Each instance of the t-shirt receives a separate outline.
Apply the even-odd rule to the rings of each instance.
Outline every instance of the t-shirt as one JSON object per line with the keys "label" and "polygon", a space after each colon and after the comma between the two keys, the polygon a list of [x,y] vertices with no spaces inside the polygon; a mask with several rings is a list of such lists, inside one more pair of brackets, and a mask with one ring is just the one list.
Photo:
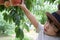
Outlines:
{"label": "t-shirt", "polygon": [[44,33],[44,26],[43,26],[40,24],[38,24],[37,32],[39,33],[37,40],[60,40],[60,37],[57,37],[49,36],[45,34]]}

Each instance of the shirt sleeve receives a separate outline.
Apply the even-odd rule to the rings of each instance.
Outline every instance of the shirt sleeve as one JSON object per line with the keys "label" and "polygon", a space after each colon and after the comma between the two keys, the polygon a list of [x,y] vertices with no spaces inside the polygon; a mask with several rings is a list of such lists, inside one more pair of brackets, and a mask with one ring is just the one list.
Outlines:
{"label": "shirt sleeve", "polygon": [[38,33],[43,30],[44,30],[44,26],[40,23],[39,23],[37,28],[36,31]]}

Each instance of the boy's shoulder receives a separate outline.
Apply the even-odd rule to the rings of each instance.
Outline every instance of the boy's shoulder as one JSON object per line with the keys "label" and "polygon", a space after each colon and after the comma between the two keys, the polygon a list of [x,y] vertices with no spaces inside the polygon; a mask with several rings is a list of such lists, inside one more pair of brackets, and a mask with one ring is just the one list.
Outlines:
{"label": "boy's shoulder", "polygon": [[37,28],[36,31],[39,32],[44,30],[44,25],[43,25],[40,23],[39,23]]}

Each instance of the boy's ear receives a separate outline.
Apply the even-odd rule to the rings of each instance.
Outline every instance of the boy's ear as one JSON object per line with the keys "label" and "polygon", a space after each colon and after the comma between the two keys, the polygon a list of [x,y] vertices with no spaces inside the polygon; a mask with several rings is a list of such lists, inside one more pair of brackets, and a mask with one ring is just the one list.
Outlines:
{"label": "boy's ear", "polygon": [[60,11],[59,9],[56,13],[60,15]]}

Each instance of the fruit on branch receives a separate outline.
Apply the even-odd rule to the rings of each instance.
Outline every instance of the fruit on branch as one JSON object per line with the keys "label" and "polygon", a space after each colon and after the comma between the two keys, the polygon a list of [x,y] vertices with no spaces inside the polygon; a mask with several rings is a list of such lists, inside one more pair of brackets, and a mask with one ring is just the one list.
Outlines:
{"label": "fruit on branch", "polygon": [[22,0],[9,0],[11,4],[11,5],[16,6],[17,4],[21,4],[22,2]]}
{"label": "fruit on branch", "polygon": [[10,6],[10,2],[9,1],[5,1],[4,5],[5,7],[9,7]]}
{"label": "fruit on branch", "polygon": [[3,5],[4,4],[4,0],[0,0],[0,5]]}

